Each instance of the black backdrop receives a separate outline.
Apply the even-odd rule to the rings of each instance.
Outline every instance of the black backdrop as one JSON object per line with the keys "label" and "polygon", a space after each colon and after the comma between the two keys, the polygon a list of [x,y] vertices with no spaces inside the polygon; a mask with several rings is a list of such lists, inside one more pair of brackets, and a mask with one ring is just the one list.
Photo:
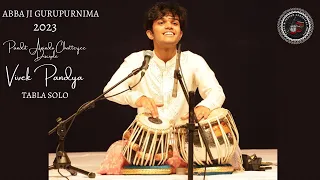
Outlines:
{"label": "black backdrop", "polygon": [[[126,56],[133,52],[148,48],[148,40],[143,29],[143,14],[155,1],[118,1],[106,2],[102,1],[82,3],[78,2],[51,3],[44,1],[37,3],[26,2],[22,3],[11,2],[1,3],[1,14],[6,10],[69,9],[77,10],[81,9],[98,10],[99,18],[1,18],[0,22],[1,62],[1,79],[2,129],[1,134],[4,154],[20,154],[25,151],[28,155],[47,156],[47,152],[54,152],[57,145],[57,137],[56,132],[48,137],[47,132],[57,125],[55,120],[58,116],[65,119],[73,114],[84,103],[95,98],[102,93],[103,88]],[[182,50],[189,50],[203,56],[214,71],[226,94],[226,100],[223,106],[230,110],[236,122],[240,135],[240,147],[244,149],[276,148],[291,142],[287,132],[291,127],[291,119],[287,117],[288,104],[294,107],[307,105],[296,101],[307,96],[299,94],[287,95],[298,88],[299,84],[307,86],[307,82],[298,80],[295,75],[302,75],[292,70],[291,66],[298,65],[302,70],[308,68],[305,64],[312,61],[317,34],[317,24],[315,15],[318,9],[315,3],[310,2],[276,1],[244,1],[226,2],[216,1],[212,3],[208,1],[178,1],[188,9],[189,18],[182,42]],[[77,116],[67,136],[65,147],[67,152],[90,151],[105,151],[115,141],[121,139],[122,133],[132,121],[136,113],[135,109],[105,100],[97,102],[95,107]],[[282,40],[277,31],[277,21],[282,12],[293,7],[304,8],[313,17],[315,24],[315,31],[308,41],[300,45],[292,45]],[[30,55],[27,51],[14,51],[8,52],[8,46],[1,44],[8,40],[14,40],[18,43],[22,41],[30,47],[35,47],[38,37],[44,46],[49,42],[56,43],[60,40],[64,40],[68,44],[86,47],[86,50],[82,51],[77,55],[75,51],[64,51],[55,60],[44,59],[34,62],[35,56]],[[54,64],[58,70],[56,75],[63,76],[66,66],[72,67],[72,76],[82,76],[84,80],[78,81],[75,88],[71,88],[71,81],[57,81],[49,80],[46,88],[44,79],[45,71],[42,67],[35,74],[33,69],[43,64]],[[28,92],[68,92],[68,98],[62,99],[28,99],[21,96],[23,91]],[[6,67],[11,75],[18,63],[20,65],[15,75],[20,76],[26,74],[26,67],[30,68],[31,81],[13,81],[11,87],[8,86]],[[57,32],[34,32],[34,24],[56,24]],[[9,167],[14,166],[17,161],[9,161]],[[26,161],[32,161],[34,157],[27,157]],[[315,71],[307,71],[314,76]],[[292,88],[286,87],[290,84]]]}

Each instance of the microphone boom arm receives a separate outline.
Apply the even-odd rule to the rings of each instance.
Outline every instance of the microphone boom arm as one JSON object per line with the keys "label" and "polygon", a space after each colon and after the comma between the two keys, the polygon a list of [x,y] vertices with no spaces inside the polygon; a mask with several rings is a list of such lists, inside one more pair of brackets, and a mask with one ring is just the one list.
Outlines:
{"label": "microphone boom arm", "polygon": [[[86,104],[75,113],[69,117],[65,120],[60,120],[58,125],[48,132],[48,135],[51,135],[61,124],[69,122],[72,119],[76,116],[78,115],[87,109],[93,106],[90,105],[92,105],[100,99],[106,94],[116,87],[129,78],[137,74],[143,69],[139,68],[136,68],[138,69],[134,69],[131,73],[116,84],[111,87],[106,91],[104,92],[93,100]],[[65,135],[67,133],[66,131]]]}

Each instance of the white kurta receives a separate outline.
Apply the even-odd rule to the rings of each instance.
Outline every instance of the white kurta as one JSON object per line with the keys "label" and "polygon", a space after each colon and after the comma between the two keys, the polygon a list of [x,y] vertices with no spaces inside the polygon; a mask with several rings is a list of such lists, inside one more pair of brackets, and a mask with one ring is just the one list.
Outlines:
{"label": "white kurta", "polygon": [[[174,73],[177,55],[165,63],[156,56],[153,51],[153,56],[150,61],[149,66],[143,78],[139,84],[131,90],[116,96],[107,99],[111,101],[124,105],[129,105],[135,108],[137,108],[135,104],[136,100],[143,95],[154,99],[158,103],[163,103],[164,107],[158,107],[159,117],[162,120],[169,120],[179,121],[180,117],[188,113],[189,107],[180,84],[178,83],[177,97],[173,99],[172,94],[174,79]],[[198,88],[200,94],[203,99],[197,106],[202,105],[212,110],[219,107],[224,103],[225,97],[223,90],[216,78],[215,74],[202,57],[189,51],[181,52],[180,60],[181,72],[187,86],[187,91],[194,91]],[[144,58],[143,50],[132,54],[127,57],[105,87],[104,92],[124,78],[134,70],[142,65]],[[105,95],[108,96],[115,94],[135,85],[139,80],[141,76],[140,73],[130,78]],[[150,112],[146,109],[141,107],[137,109],[137,113]]]}

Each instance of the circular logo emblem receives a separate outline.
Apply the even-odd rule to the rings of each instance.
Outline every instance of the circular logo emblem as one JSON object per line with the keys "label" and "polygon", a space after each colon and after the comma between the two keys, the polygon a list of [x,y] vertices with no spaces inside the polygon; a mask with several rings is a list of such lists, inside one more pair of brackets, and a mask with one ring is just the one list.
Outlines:
{"label": "circular logo emblem", "polygon": [[292,8],[283,12],[278,21],[278,31],[282,39],[291,44],[300,44],[304,42],[309,39],[313,31],[314,27],[313,21],[311,17],[305,10],[298,8]]}

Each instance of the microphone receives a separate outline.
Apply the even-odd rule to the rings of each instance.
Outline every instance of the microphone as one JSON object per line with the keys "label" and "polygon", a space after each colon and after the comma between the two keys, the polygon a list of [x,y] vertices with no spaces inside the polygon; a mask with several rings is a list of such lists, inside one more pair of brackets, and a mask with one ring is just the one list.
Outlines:
{"label": "microphone", "polygon": [[178,50],[176,60],[176,64],[174,74],[174,82],[172,94],[172,97],[177,97],[177,92],[178,80],[178,76],[177,76],[179,71],[180,61],[181,48],[181,44],[178,45]]}
{"label": "microphone", "polygon": [[153,56],[153,52],[151,50],[148,50],[144,51],[144,60],[142,66],[140,68],[142,72],[141,73],[141,77],[142,77],[144,76],[147,69],[148,69],[150,60]]}

